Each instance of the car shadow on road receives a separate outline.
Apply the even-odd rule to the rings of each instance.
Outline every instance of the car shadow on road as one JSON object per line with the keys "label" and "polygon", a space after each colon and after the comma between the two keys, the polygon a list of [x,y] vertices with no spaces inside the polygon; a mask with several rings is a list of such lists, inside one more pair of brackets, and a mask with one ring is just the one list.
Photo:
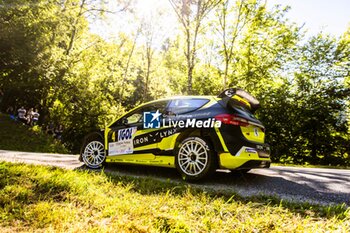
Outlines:
{"label": "car shadow on road", "polygon": [[[294,174],[293,180],[284,178],[287,176],[282,177],[278,175],[285,175],[283,171],[279,171],[277,175],[272,176],[258,173],[258,172],[253,171],[246,174],[240,173],[233,173],[217,172],[215,176],[204,183],[205,184],[209,184],[214,187],[225,188],[229,187],[234,190],[239,190],[244,195],[261,195],[259,194],[276,196],[282,199],[287,199],[295,201],[305,201],[313,203],[328,204],[342,204],[344,203],[350,207],[350,194],[346,192],[336,192],[328,189],[331,181],[323,181],[308,179],[302,176],[303,175]],[[312,174],[317,176],[317,173]]]}
{"label": "car shadow on road", "polygon": [[[112,181],[126,183],[130,183],[134,186],[133,190],[142,194],[159,193],[165,193],[169,190],[175,190],[180,194],[189,187],[202,190],[209,190],[209,193],[230,198],[234,195],[239,200],[252,200],[251,196],[256,197],[255,199],[260,202],[264,198],[272,197],[271,200],[274,200],[278,205],[280,200],[291,200],[295,203],[302,202],[308,202],[312,204],[322,204],[326,205],[333,204],[340,204],[345,203],[348,207],[350,204],[349,195],[345,193],[321,192],[316,190],[313,185],[307,182],[297,182],[289,180],[279,176],[271,176],[257,173],[253,171],[246,174],[238,172],[218,171],[211,177],[202,181],[194,183],[190,183],[183,181],[176,170],[171,168],[153,167],[130,165],[109,164],[105,169],[93,170],[99,172],[104,171],[106,175],[110,177]],[[83,166],[76,169],[90,170]]]}

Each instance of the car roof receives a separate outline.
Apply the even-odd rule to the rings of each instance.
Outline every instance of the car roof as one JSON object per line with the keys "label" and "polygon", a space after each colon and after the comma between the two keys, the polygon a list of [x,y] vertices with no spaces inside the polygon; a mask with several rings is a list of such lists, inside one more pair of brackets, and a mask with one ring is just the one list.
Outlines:
{"label": "car roof", "polygon": [[145,106],[149,104],[155,103],[163,101],[167,101],[177,99],[206,99],[210,100],[217,99],[221,99],[215,96],[211,96],[207,95],[199,96],[198,95],[196,96],[192,95],[194,96],[173,96],[159,99],[143,103],[126,112],[126,113],[114,120],[113,123],[109,124],[108,126],[112,125],[115,121],[120,119],[122,117],[128,114],[141,107]]}
{"label": "car roof", "polygon": [[201,96],[196,96],[192,95],[194,96],[173,96],[159,99],[147,102],[139,105],[140,106],[134,107],[136,108],[149,104],[158,102],[162,101],[166,101],[178,99],[210,99],[217,98],[214,96],[205,95]]}

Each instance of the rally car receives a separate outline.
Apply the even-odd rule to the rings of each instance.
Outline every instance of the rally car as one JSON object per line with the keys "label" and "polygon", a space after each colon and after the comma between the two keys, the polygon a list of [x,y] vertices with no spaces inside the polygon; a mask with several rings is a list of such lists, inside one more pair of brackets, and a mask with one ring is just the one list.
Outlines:
{"label": "rally car", "polygon": [[253,168],[268,168],[271,162],[269,145],[265,144],[265,129],[262,124],[253,114],[259,107],[259,101],[242,89],[236,88],[229,88],[217,96],[184,96],[167,98],[146,103],[133,109],[102,130],[85,136],[80,158],[89,168],[99,168],[107,162],[146,165],[176,168],[184,180],[198,180],[212,174],[218,169],[240,170],[245,172]]}

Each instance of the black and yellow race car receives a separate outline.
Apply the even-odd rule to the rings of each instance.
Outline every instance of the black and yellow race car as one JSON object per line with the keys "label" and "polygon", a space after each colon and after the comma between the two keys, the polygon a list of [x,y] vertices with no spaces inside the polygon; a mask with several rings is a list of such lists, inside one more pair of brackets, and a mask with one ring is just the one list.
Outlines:
{"label": "black and yellow race car", "polygon": [[253,168],[268,168],[271,162],[270,157],[270,147],[264,142],[265,134],[265,129],[262,124],[253,114],[259,107],[259,102],[247,92],[238,88],[229,88],[217,96],[189,96],[173,97],[149,102],[135,108],[99,132],[95,132],[86,136],[81,151],[81,160],[90,168],[100,168],[105,162],[110,162],[168,167],[176,168],[185,180],[198,180],[212,174],[218,169],[225,169],[247,171]]}

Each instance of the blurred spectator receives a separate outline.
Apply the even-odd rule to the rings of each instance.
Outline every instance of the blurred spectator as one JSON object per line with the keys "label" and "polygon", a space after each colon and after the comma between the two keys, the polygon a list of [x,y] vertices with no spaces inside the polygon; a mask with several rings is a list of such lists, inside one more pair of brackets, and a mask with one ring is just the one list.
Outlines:
{"label": "blurred spectator", "polygon": [[63,126],[60,124],[59,126],[55,128],[54,132],[55,134],[55,138],[59,140],[61,140],[63,132]]}
{"label": "blurred spectator", "polygon": [[10,115],[10,117],[12,120],[16,120],[14,108],[11,106],[10,106],[6,109],[6,113]]}
{"label": "blurred spectator", "polygon": [[46,133],[50,135],[53,135],[54,133],[54,126],[53,122],[50,122],[46,127]]}
{"label": "blurred spectator", "polygon": [[38,113],[38,109],[34,109],[36,110],[32,112],[32,117],[31,124],[32,126],[36,125],[39,119],[40,114]]}
{"label": "blurred spectator", "polygon": [[6,109],[6,113],[10,115],[15,115],[14,107],[10,106]]}
{"label": "blurred spectator", "polygon": [[0,89],[0,106],[4,95],[4,91],[3,93],[2,89]]}
{"label": "blurred spectator", "polygon": [[26,113],[26,109],[22,106],[22,107],[18,109],[18,118],[21,122],[26,123],[27,123]]}
{"label": "blurred spectator", "polygon": [[33,108],[30,108],[27,113],[26,117],[27,119],[27,123],[28,125],[32,125],[33,110]]}

